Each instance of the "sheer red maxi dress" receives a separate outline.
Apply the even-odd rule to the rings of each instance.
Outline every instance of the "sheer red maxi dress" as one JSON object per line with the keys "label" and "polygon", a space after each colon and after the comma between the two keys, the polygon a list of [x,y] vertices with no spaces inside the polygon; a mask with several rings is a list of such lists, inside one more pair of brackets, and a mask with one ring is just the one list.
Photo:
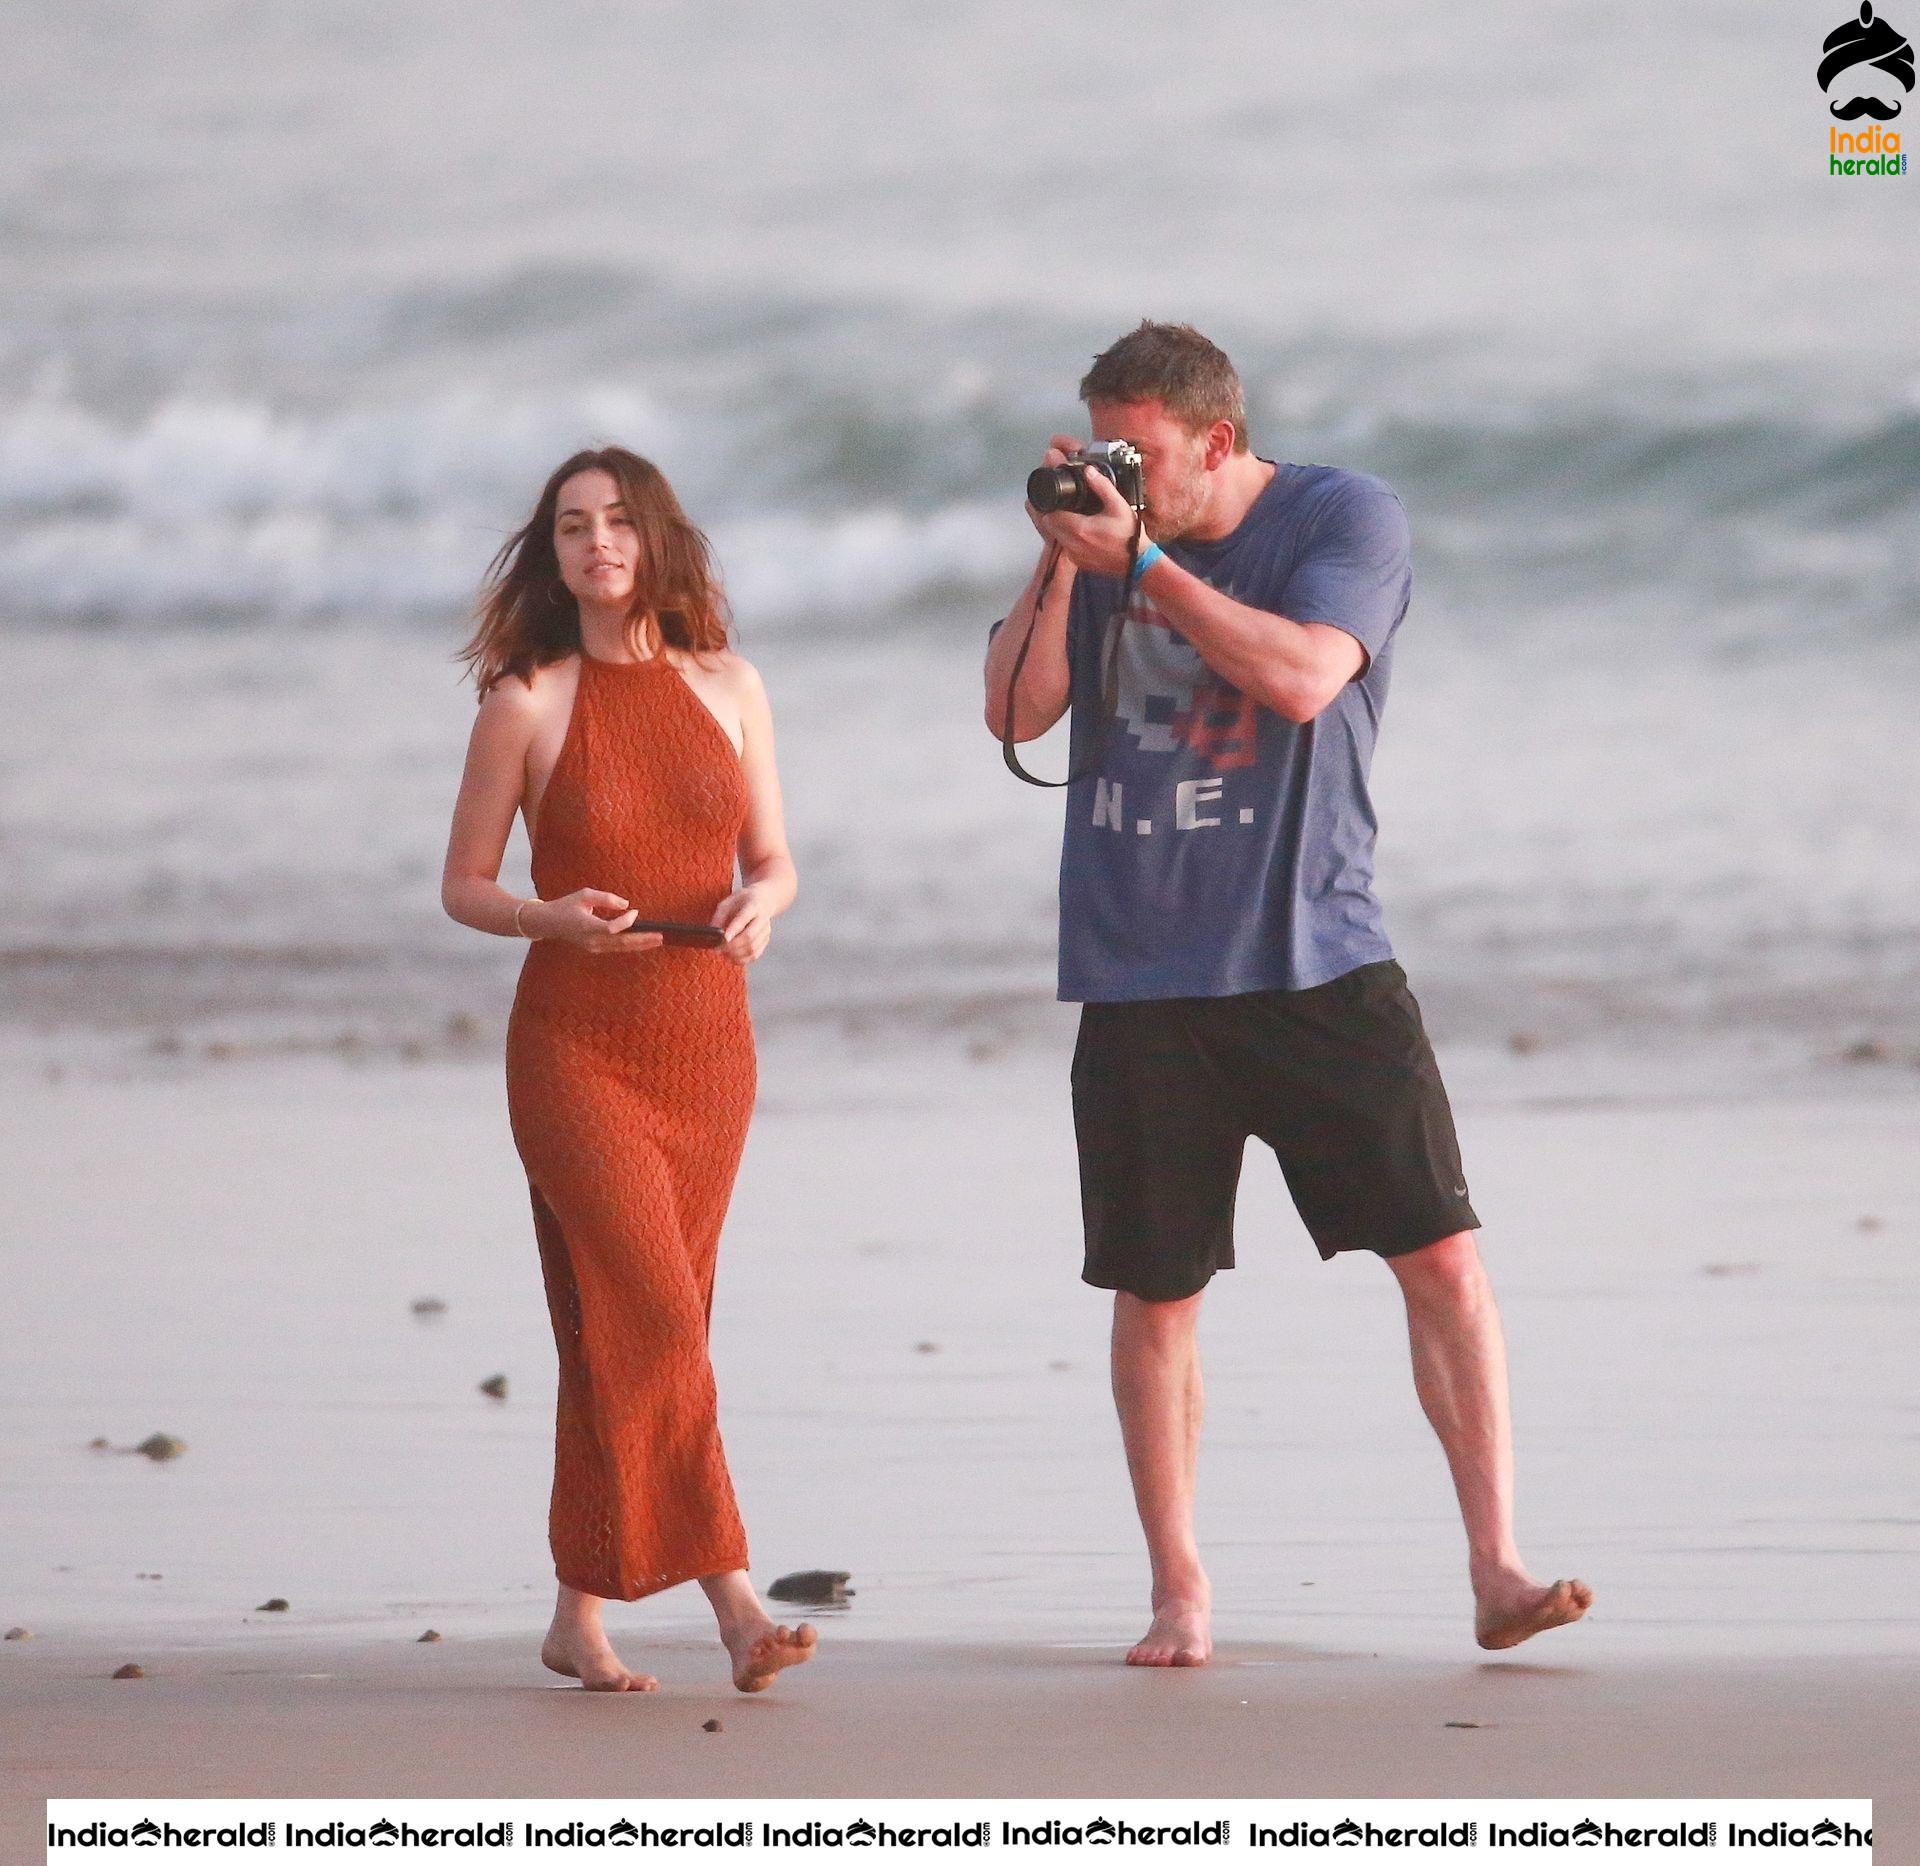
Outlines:
{"label": "sheer red maxi dress", "polygon": [[[530,945],[510,1015],[505,1062],[512,1132],[525,1169],[560,1368],[549,1532],[558,1580],[601,1598],[632,1600],[696,1577],[747,1566],[747,1546],[721,1444],[708,1340],[717,1248],[755,1098],[756,1064],[744,969],[712,949],[680,947],[597,957],[566,941]],[[664,655],[628,664],[582,657],[571,721],[536,817],[531,874],[541,899],[592,886],[621,894],[645,918],[704,922],[734,885],[736,846],[748,803],[740,760],[718,720]]]}

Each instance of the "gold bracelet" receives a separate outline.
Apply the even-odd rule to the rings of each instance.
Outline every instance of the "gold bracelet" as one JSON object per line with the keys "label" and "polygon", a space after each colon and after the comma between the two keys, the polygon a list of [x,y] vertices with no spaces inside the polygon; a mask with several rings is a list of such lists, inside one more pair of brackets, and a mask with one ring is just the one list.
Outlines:
{"label": "gold bracelet", "polygon": [[523,899],[517,904],[514,919],[514,928],[516,935],[528,938],[534,937],[525,935],[521,923],[521,917],[527,907],[532,905],[541,904],[537,896],[529,899]]}

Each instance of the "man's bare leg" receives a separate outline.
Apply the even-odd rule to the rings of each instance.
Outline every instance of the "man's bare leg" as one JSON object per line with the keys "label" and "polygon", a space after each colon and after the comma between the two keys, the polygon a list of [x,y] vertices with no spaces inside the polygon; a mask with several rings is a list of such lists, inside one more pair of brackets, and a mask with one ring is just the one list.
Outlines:
{"label": "man's bare leg", "polygon": [[628,1671],[611,1646],[602,1624],[603,1599],[559,1583],[554,1617],[540,1650],[543,1665],[564,1676],[576,1677],[587,1690],[652,1692],[658,1685],[654,1676]]}
{"label": "man's bare leg", "polygon": [[1147,1634],[1127,1654],[1130,1665],[1191,1667],[1205,1664],[1211,1655],[1209,1582],[1201,1564],[1192,1522],[1203,1405],[1203,1393],[1196,1334],[1201,1294],[1170,1302],[1150,1302],[1118,1291],[1112,1331],[1112,1382],[1135,1499],[1148,1547],[1151,1568],[1153,1620]]}
{"label": "man's bare leg", "polygon": [[701,1577],[700,1584],[716,1614],[721,1639],[730,1656],[734,1686],[741,1692],[754,1693],[768,1689],[779,1671],[810,1659],[818,1640],[814,1627],[803,1622],[793,1628],[774,1623],[766,1613],[744,1569]]}
{"label": "man's bare leg", "polygon": [[1416,1391],[1447,1456],[1466,1530],[1476,1611],[1476,1638],[1484,1649],[1505,1649],[1542,1631],[1580,1619],[1592,1602],[1592,1589],[1582,1580],[1561,1580],[1545,1586],[1533,1578],[1520,1559],[1513,1533],[1513,1471],[1506,1354],[1498,1310],[1472,1232],[1460,1232],[1413,1252],[1388,1259],[1405,1297]]}

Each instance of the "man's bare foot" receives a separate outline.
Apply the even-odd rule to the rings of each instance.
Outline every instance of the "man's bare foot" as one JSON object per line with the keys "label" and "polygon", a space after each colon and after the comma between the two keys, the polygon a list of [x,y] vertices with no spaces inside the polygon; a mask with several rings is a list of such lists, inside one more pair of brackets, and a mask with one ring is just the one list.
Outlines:
{"label": "man's bare foot", "polygon": [[1205,1665],[1211,1657],[1210,1601],[1172,1598],[1157,1605],[1147,1634],[1127,1653],[1126,1664],[1133,1666],[1166,1667],[1196,1667]]}
{"label": "man's bare foot", "polygon": [[755,1693],[768,1689],[778,1671],[806,1662],[813,1654],[818,1636],[812,1625],[803,1622],[793,1629],[764,1620],[722,1635],[733,1662],[733,1684],[742,1693]]}
{"label": "man's bare foot", "polygon": [[1591,1586],[1578,1579],[1561,1579],[1545,1587],[1524,1574],[1507,1571],[1476,1584],[1476,1640],[1484,1650],[1506,1650],[1544,1631],[1580,1620],[1595,1598]]}
{"label": "man's bare foot", "polygon": [[561,1675],[577,1678],[585,1689],[599,1691],[633,1691],[650,1692],[657,1689],[657,1679],[650,1675],[631,1672],[620,1661],[601,1628],[556,1617],[543,1642],[540,1659],[547,1668]]}

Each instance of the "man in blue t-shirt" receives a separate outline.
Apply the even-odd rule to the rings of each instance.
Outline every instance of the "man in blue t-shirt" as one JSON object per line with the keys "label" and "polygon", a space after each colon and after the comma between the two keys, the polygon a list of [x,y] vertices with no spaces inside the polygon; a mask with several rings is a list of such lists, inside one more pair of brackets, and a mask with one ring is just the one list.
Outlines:
{"label": "man in blue t-shirt", "polygon": [[[1405,1294],[1418,1394],[1447,1454],[1467,1531],[1478,1643],[1497,1650],[1582,1616],[1593,1596],[1583,1581],[1536,1582],[1516,1551],[1505,1353],[1444,1087],[1373,892],[1368,772],[1411,585],[1408,518],[1390,486],[1361,471],[1269,461],[1249,451],[1242,385],[1228,357],[1190,326],[1145,322],[1099,356],[1079,387],[1097,442],[1128,441],[1141,455],[1145,509],[1137,515],[1105,473],[1086,470],[1100,513],[1027,512],[1046,544],[1027,589],[992,637],[986,661],[986,723],[1010,744],[1040,736],[1073,704],[1060,894],[1059,997],[1084,1005],[1071,1076],[1085,1228],[1084,1281],[1115,1291],[1112,1382],[1152,1571],[1152,1623],[1129,1663],[1195,1666],[1210,1657],[1210,1592],[1192,1526],[1202,1391],[1195,1330],[1205,1283],[1233,1261],[1233,1210],[1244,1145],[1254,1135],[1274,1148],[1294,1202],[1322,1258],[1357,1249],[1385,1258]],[[1057,468],[1086,443],[1055,435],[1044,461]]]}

